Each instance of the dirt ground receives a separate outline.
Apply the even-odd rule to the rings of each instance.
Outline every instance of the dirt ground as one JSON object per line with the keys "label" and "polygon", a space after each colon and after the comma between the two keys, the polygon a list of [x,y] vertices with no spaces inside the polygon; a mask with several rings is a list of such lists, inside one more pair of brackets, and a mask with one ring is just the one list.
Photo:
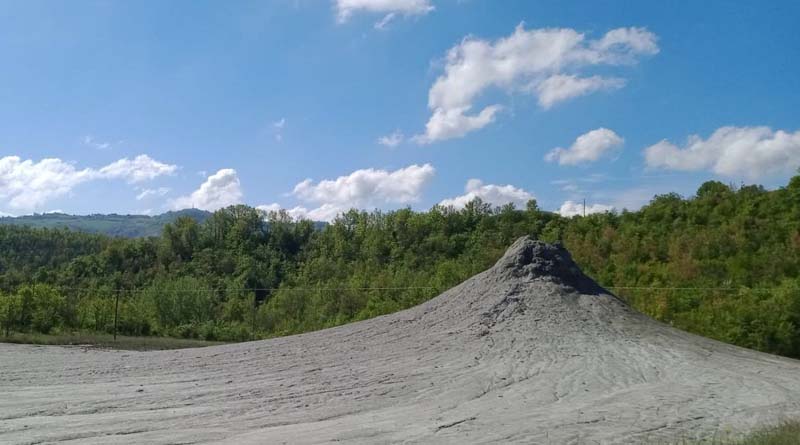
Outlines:
{"label": "dirt ground", "polygon": [[800,416],[800,361],[754,352],[675,330],[636,312],[582,275],[563,249],[524,238],[517,241],[494,267],[422,305],[402,312],[323,331],[271,340],[184,350],[139,352],[62,347],[0,344],[0,443],[238,443],[533,443],[572,444],[666,442],[728,431],[743,431],[767,423]]}

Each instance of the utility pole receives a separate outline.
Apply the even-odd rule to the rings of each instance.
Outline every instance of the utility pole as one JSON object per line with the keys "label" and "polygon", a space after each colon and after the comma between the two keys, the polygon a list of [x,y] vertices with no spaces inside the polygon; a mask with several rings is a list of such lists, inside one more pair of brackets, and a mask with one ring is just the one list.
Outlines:
{"label": "utility pole", "polygon": [[587,216],[586,215],[586,201],[584,197],[583,202],[583,217]]}

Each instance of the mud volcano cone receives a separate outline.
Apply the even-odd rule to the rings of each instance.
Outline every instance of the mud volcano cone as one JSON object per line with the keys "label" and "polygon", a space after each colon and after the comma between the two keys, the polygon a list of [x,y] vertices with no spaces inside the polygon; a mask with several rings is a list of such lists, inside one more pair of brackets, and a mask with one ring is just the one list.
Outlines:
{"label": "mud volcano cone", "polygon": [[73,440],[90,443],[333,443],[660,443],[693,438],[720,431],[743,431],[758,425],[800,415],[800,362],[727,345],[680,331],[641,315],[583,274],[563,247],[523,238],[514,243],[496,265],[422,305],[398,313],[309,334],[195,350],[151,352],[85,351],[63,348],[0,344],[0,443]]}

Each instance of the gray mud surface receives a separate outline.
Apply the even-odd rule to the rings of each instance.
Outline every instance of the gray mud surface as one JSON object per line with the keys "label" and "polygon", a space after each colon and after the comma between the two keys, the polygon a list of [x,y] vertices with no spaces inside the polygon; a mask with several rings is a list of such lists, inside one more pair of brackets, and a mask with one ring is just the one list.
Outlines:
{"label": "gray mud surface", "polygon": [[641,315],[582,275],[564,249],[523,238],[491,269],[421,305],[399,313],[318,332],[263,341],[186,350],[139,352],[0,344],[0,443],[254,443],[573,443],[660,443],[725,431],[738,431],[800,415],[800,361],[754,352],[682,332]]}

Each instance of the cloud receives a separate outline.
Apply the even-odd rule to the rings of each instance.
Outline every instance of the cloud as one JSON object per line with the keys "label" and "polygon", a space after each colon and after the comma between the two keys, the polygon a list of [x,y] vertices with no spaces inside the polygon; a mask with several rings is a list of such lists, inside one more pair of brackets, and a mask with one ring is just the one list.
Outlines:
{"label": "cloud", "polygon": [[359,12],[385,14],[384,18],[375,24],[376,29],[382,29],[399,14],[404,16],[423,15],[427,14],[435,9],[429,0],[335,0],[335,7],[337,14],[337,21],[344,24],[355,13]]}
{"label": "cloud", "polygon": [[[567,217],[582,215],[584,214],[584,210],[583,203],[582,203],[569,200],[564,202],[557,212],[562,216]],[[585,212],[586,215],[597,213],[602,213],[614,211],[614,206],[599,204],[586,205]]]}
{"label": "cloud", "polygon": [[316,184],[310,179],[306,179],[295,186],[292,194],[302,200],[310,202],[347,205],[353,207],[393,203],[405,204],[418,201],[422,188],[435,176],[435,169],[429,164],[423,165],[413,165],[393,171],[374,169],[365,169],[357,170],[346,176],[341,176],[334,180],[323,180]]}
{"label": "cloud", "polygon": [[0,159],[0,198],[7,199],[9,207],[19,209],[36,209],[50,200],[68,193],[77,185],[91,180],[96,177],[96,172],[91,169],[78,170],[73,165],[56,158],[47,158],[37,162],[30,160],[23,161],[19,156],[7,156]]}
{"label": "cloud", "polygon": [[97,140],[91,135],[87,135],[83,137],[82,142],[87,146],[94,148],[98,150],[107,150],[113,147],[110,142],[102,142]]}
{"label": "cloud", "polygon": [[155,160],[146,155],[138,155],[132,160],[125,158],[119,160],[100,169],[99,174],[104,177],[122,179],[132,183],[136,183],[154,179],[161,176],[174,174],[178,167],[175,165],[166,164]]}
{"label": "cloud", "polygon": [[617,78],[605,78],[598,76],[593,76],[586,78],[581,78],[574,75],[568,75],[558,74],[549,77],[534,87],[538,96],[538,101],[541,107],[547,109],[559,102],[576,97],[588,94],[597,90],[622,88],[625,84],[625,80]]}
{"label": "cloud", "polygon": [[224,207],[237,204],[241,202],[243,194],[237,172],[233,169],[222,169],[210,176],[200,186],[200,187],[189,195],[176,198],[171,202],[173,209],[197,208],[210,211],[214,211]]}
{"label": "cloud", "polygon": [[462,107],[450,109],[436,109],[426,125],[426,130],[424,134],[414,136],[412,140],[420,144],[428,144],[437,141],[461,137],[470,132],[481,128],[495,121],[495,114],[503,108],[498,105],[492,105],[484,108],[481,112],[476,115],[470,116],[465,113],[469,111],[470,107]]}
{"label": "cloud", "polygon": [[580,191],[580,189],[577,184],[571,183],[566,183],[568,184],[564,184],[561,188],[562,191],[571,192],[576,192]]}
{"label": "cloud", "polygon": [[444,73],[438,77],[429,91],[428,106],[432,113],[424,134],[415,138],[419,143],[426,143],[461,136],[485,126],[492,122],[499,105],[488,105],[476,113],[467,114],[473,107],[477,98],[488,90],[496,88],[511,93],[519,91],[537,96],[542,108],[548,108],[561,101],[602,89],[619,88],[625,83],[623,79],[597,76],[581,77],[578,72],[584,68],[597,65],[627,65],[635,63],[641,56],[652,55],[659,51],[655,35],[644,28],[622,28],[611,30],[598,40],[587,40],[585,35],[569,28],[551,28],[527,30],[520,23],[511,35],[492,42],[468,36],[447,52],[444,61]]}
{"label": "cloud", "polygon": [[685,146],[679,147],[665,140],[646,148],[644,152],[647,167],[686,171],[709,170],[722,176],[744,176],[750,179],[755,179],[767,176],[789,173],[800,167],[800,130],[793,133],[780,130],[774,131],[767,126],[751,127],[738,127],[728,126],[717,129],[707,140],[697,135],[690,136]]}
{"label": "cloud", "polygon": [[17,156],[7,156],[0,159],[0,198],[7,200],[8,206],[16,209],[31,210],[39,208],[47,202],[53,199],[69,193],[78,185],[86,182],[105,179],[121,179],[131,182],[140,182],[174,172],[178,166],[161,163],[145,155],[139,155],[132,161],[124,158],[98,170],[90,168],[78,169],[72,164],[57,158],[48,158],[35,162],[31,160],[23,160]]}
{"label": "cloud", "polygon": [[278,142],[282,141],[283,137],[283,130],[287,123],[286,119],[283,117],[277,121],[272,122],[272,126],[275,132],[274,138]]}
{"label": "cloud", "polygon": [[[330,221],[340,214],[353,208],[366,209],[384,208],[388,205],[409,204],[419,201],[423,189],[435,175],[435,168],[429,164],[413,165],[392,171],[377,169],[361,169],[332,180],[323,180],[316,183],[312,179],[307,179],[297,184],[291,194],[302,202],[315,206],[310,208],[301,205],[285,209],[290,216],[297,219],[303,218],[315,220]],[[265,211],[277,211],[284,208],[278,204],[269,204],[256,207]]]}
{"label": "cloud", "polygon": [[465,194],[452,198],[441,201],[440,205],[447,207],[451,206],[457,209],[462,209],[468,203],[476,198],[480,198],[481,200],[494,206],[501,206],[507,204],[512,203],[518,208],[524,208],[528,201],[535,198],[533,194],[520,188],[515,187],[511,185],[504,185],[484,184],[480,179],[471,179],[466,183],[465,190]]}
{"label": "cloud", "polygon": [[396,18],[396,13],[389,13],[380,20],[374,24],[374,28],[378,30],[384,30],[388,29],[388,25]]}
{"label": "cloud", "polygon": [[136,197],[137,200],[141,200],[152,197],[162,197],[166,195],[171,189],[167,187],[161,187],[156,189],[142,189],[140,193]]}
{"label": "cloud", "polygon": [[545,156],[545,160],[549,162],[553,162],[557,161],[560,165],[575,165],[577,164],[596,161],[609,151],[622,145],[624,140],[613,131],[605,128],[599,128],[588,132],[578,137],[575,141],[568,149],[560,148],[556,148],[551,151]]}
{"label": "cloud", "polygon": [[315,221],[332,221],[340,214],[351,209],[330,204],[323,204],[322,206],[312,209],[301,206],[297,206],[290,208],[284,208],[275,202],[273,204],[256,206],[258,209],[267,213],[276,212],[283,210],[294,220],[300,220],[305,219]]}
{"label": "cloud", "polygon": [[404,140],[404,135],[398,130],[388,135],[379,137],[377,142],[381,145],[392,148],[396,147],[401,144]]}

